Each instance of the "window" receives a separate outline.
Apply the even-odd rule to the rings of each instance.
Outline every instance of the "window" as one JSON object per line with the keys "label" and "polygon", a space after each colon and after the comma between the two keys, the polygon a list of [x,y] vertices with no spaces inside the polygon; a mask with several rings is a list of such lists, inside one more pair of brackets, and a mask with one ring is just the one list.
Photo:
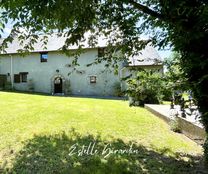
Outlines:
{"label": "window", "polygon": [[90,83],[96,83],[96,76],[90,76]]}
{"label": "window", "polygon": [[20,74],[20,78],[21,82],[24,82],[22,83],[27,82],[27,74],[29,73],[25,72],[21,72]]}
{"label": "window", "polygon": [[43,62],[47,62],[48,58],[48,53],[46,52],[42,52],[44,53],[40,53],[40,61]]}
{"label": "window", "polygon": [[14,83],[20,83],[20,74],[14,74]]}
{"label": "window", "polygon": [[27,78],[28,72],[21,72],[18,74],[14,74],[14,83],[22,83],[20,82],[24,83],[27,82]]}
{"label": "window", "polygon": [[105,48],[98,48],[98,57],[104,57],[105,53]]}

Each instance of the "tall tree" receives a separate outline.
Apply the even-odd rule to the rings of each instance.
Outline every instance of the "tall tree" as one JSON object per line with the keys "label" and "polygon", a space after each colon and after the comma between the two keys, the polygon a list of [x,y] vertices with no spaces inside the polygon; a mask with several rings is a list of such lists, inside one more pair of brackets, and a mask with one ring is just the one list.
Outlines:
{"label": "tall tree", "polygon": [[[35,43],[39,33],[50,33],[55,30],[59,33],[63,33],[68,37],[62,49],[66,49],[70,44],[74,44],[83,39],[86,32],[90,31],[89,41],[93,45],[96,41],[96,37],[101,34],[109,37],[108,44],[114,48],[124,53],[127,57],[132,54],[135,54],[150,42],[159,47],[172,46],[174,51],[181,53],[180,62],[196,98],[197,98],[200,109],[203,115],[202,118],[207,133],[208,131],[208,41],[208,0],[116,0],[26,0],[2,0],[0,5],[1,9],[0,20],[2,30],[10,18],[14,21],[13,29],[9,37],[2,43],[2,48],[6,47],[8,42],[12,41],[14,35],[17,33],[20,39],[24,39],[30,36],[32,45],[30,45],[25,48],[32,48],[33,43]],[[150,34],[151,40],[140,41],[139,38],[142,33]],[[205,152],[208,161],[208,138],[205,144]],[[20,33],[20,28],[27,30],[27,33]],[[112,61],[110,55],[107,61]]]}

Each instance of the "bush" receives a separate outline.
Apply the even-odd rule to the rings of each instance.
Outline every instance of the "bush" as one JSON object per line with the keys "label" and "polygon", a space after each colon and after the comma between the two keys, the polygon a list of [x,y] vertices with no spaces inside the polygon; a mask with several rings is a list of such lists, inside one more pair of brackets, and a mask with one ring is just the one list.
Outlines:
{"label": "bush", "polygon": [[144,104],[157,104],[161,103],[163,98],[163,94],[162,92],[164,88],[164,83],[163,78],[161,73],[154,73],[151,71],[143,70],[139,72],[138,73],[135,78],[130,78],[132,79],[127,80],[128,87],[126,92],[130,98],[130,105],[135,105],[144,106]]}
{"label": "bush", "polygon": [[114,89],[114,95],[118,97],[120,97],[124,96],[124,93],[121,88],[121,84],[118,82],[116,82],[113,87]]}
{"label": "bush", "polygon": [[164,88],[162,92],[163,96],[163,100],[167,101],[171,101],[173,97],[173,93],[172,90],[166,87],[167,88]]}
{"label": "bush", "polygon": [[180,128],[178,117],[175,117],[174,120],[171,121],[170,126],[171,130],[178,133],[181,133],[181,126]]}

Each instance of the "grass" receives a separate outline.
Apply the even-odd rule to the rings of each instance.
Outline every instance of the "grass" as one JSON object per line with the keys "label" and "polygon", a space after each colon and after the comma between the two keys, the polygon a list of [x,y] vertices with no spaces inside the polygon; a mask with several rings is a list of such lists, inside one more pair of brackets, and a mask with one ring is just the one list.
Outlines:
{"label": "grass", "polygon": [[[0,92],[0,104],[1,108],[0,113],[0,173],[18,173],[22,174],[31,173],[70,173],[74,174],[79,173],[93,173],[97,174],[112,173],[110,174],[131,173],[189,173],[196,172],[198,160],[202,154],[202,148],[192,141],[182,135],[171,132],[167,124],[147,111],[146,109],[137,107],[129,107],[127,101],[101,99],[66,97],[58,97],[17,93]],[[138,151],[134,154],[125,154],[114,153],[105,158],[105,155],[101,153],[104,148],[109,145],[108,152],[113,149],[129,149],[133,144],[133,149]],[[98,153],[91,155],[85,152],[81,155],[81,150],[85,147],[90,147],[94,141]],[[75,152],[72,156],[68,154],[75,143],[76,147]]]}
{"label": "grass", "polygon": [[163,101],[162,104],[166,105],[170,105],[171,103],[171,101]]}

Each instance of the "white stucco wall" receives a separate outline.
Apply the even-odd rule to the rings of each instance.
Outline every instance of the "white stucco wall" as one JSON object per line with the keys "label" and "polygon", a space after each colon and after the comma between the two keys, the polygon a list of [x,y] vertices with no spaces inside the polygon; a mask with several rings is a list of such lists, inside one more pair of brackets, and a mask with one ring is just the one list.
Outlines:
{"label": "white stucco wall", "polygon": [[[13,60],[13,74],[18,74],[21,72],[28,72],[28,79],[32,79],[34,83],[34,90],[37,92],[52,93],[52,77],[56,75],[62,75],[66,80],[70,80],[70,86],[72,94],[81,95],[89,95],[108,96],[112,96],[114,93],[114,89],[113,87],[116,82],[120,82],[119,76],[108,70],[104,68],[104,64],[93,65],[89,67],[85,66],[94,61],[97,55],[97,49],[87,49],[85,53],[81,54],[80,58],[78,60],[79,66],[76,67],[78,71],[72,71],[74,67],[67,67],[66,65],[71,63],[72,59],[63,54],[59,52],[48,52],[48,62],[40,62],[40,53],[32,53],[26,57],[22,57],[17,54],[12,54]],[[11,73],[11,60],[9,55],[0,55],[0,74],[4,74]],[[14,83],[14,89],[26,91],[28,90],[28,83]],[[93,84],[90,83],[90,75],[97,76],[97,83]],[[84,72],[81,74],[78,72],[80,71]],[[59,73],[55,72],[59,69]],[[72,73],[68,75],[71,71]]]}

